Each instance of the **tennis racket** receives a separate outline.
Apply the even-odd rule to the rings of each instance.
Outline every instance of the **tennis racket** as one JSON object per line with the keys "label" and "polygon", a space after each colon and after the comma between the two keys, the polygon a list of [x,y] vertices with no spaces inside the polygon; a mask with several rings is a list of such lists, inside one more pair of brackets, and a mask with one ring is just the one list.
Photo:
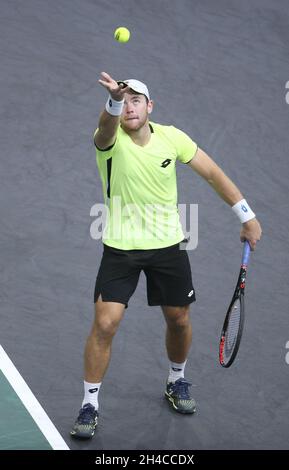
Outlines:
{"label": "tennis racket", "polygon": [[225,318],[221,335],[219,347],[219,361],[222,366],[228,368],[233,362],[237,354],[239,347],[243,330],[245,310],[244,299],[245,285],[247,270],[250,254],[250,245],[246,240],[244,244],[240,271],[237,284]]}

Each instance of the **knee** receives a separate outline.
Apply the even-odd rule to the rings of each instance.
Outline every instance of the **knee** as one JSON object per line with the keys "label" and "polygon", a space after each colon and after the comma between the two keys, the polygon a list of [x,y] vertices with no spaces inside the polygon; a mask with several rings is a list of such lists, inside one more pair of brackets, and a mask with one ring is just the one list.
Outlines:
{"label": "knee", "polygon": [[167,322],[169,327],[179,329],[183,329],[191,326],[190,314],[189,309],[186,305],[185,307],[180,307],[175,310],[174,314],[169,316],[169,318],[167,318]]}
{"label": "knee", "polygon": [[96,311],[94,324],[92,333],[98,337],[104,339],[109,339],[113,337],[117,331],[121,318],[120,316],[116,315],[109,314],[109,312],[105,312],[100,309],[99,311]]}
{"label": "knee", "polygon": [[105,338],[112,338],[115,334],[117,330],[118,326],[118,323],[111,319],[107,319],[103,318],[102,319],[98,319],[95,323],[95,328],[97,335],[102,337]]}

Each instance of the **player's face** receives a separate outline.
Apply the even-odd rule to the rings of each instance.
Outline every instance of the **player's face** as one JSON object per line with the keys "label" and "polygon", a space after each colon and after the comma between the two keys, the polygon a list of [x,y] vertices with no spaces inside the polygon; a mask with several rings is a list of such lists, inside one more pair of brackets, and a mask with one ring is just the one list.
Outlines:
{"label": "player's face", "polygon": [[148,121],[148,116],[152,109],[152,105],[151,101],[147,102],[145,95],[139,95],[135,94],[125,93],[124,98],[124,106],[123,111],[121,117],[121,125],[124,130],[138,130]]}

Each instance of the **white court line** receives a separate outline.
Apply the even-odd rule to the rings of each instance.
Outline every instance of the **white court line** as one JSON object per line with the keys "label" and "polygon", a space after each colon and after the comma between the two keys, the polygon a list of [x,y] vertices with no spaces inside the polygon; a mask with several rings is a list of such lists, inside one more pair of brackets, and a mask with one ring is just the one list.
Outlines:
{"label": "white court line", "polygon": [[69,450],[69,448],[56,428],[22,377],[0,344],[0,368],[22,402],[45,437],[54,450]]}

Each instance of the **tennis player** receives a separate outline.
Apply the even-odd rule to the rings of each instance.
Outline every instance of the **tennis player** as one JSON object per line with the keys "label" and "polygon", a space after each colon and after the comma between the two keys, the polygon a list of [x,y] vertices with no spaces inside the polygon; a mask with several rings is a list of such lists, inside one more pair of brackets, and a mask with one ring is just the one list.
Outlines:
{"label": "tennis player", "polygon": [[[98,399],[101,385],[110,361],[112,341],[122,319],[130,298],[136,289],[140,273],[143,269],[146,277],[148,305],[161,307],[166,323],[166,346],[169,364],[169,371],[164,395],[174,411],[185,414],[193,414],[197,406],[189,391],[190,383],[183,377],[192,338],[192,329],[190,317],[190,304],[196,300],[187,251],[179,248],[184,236],[177,209],[176,160],[186,164],[207,181],[224,201],[231,206],[242,224],[240,240],[248,240],[253,251],[261,235],[261,227],[254,214],[238,188],[224,173],[218,165],[186,134],[173,126],[154,123],[149,120],[154,104],[144,83],[134,79],[118,82],[103,71],[99,83],[110,93],[94,136],[97,163],[103,187],[104,200],[109,214],[102,237],[103,253],[94,291],[95,315],[94,322],[86,343],[85,354],[84,396],[81,409],[71,432],[72,436],[79,438],[92,438],[98,421],[99,405]],[[159,212],[153,211],[156,206]]]}

